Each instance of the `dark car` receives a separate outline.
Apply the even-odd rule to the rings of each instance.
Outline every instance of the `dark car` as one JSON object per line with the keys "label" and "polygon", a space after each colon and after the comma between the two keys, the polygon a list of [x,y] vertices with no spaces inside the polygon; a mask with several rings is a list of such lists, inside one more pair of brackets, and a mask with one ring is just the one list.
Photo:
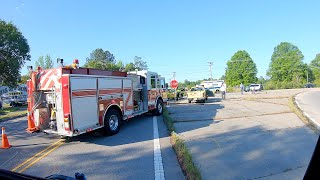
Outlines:
{"label": "dark car", "polygon": [[308,83],[309,84],[305,84],[304,87],[305,88],[314,88],[315,87],[314,84]]}

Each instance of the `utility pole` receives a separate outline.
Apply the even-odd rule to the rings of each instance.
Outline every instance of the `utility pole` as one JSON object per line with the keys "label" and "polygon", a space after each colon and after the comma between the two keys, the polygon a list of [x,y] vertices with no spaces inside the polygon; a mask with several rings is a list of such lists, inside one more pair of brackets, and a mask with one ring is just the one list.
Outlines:
{"label": "utility pole", "polygon": [[173,72],[173,78],[175,81],[176,73],[176,72]]}
{"label": "utility pole", "polygon": [[212,77],[212,68],[213,62],[208,62],[210,70],[210,76],[211,82],[213,80]]}

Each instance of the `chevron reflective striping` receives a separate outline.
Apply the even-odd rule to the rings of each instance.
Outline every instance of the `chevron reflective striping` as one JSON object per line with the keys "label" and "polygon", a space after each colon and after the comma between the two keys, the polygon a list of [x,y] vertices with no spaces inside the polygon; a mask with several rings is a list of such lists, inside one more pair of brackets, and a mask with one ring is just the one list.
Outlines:
{"label": "chevron reflective striping", "polygon": [[41,76],[40,80],[41,78],[40,83],[43,84],[46,79],[47,81],[47,76],[48,78],[49,74],[50,76],[53,71],[51,68],[50,70],[46,71],[44,75],[42,76]]}

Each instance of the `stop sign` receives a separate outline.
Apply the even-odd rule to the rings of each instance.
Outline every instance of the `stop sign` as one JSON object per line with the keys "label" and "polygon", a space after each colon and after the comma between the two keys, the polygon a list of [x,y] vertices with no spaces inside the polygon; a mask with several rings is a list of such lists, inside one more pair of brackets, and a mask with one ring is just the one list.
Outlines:
{"label": "stop sign", "polygon": [[175,89],[176,88],[178,87],[178,82],[176,80],[172,80],[170,83],[170,86]]}

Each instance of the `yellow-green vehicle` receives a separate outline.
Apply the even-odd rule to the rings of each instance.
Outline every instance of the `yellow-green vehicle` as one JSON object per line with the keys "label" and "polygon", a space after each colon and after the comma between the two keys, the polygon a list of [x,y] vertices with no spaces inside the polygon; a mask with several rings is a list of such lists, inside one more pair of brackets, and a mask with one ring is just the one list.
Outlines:
{"label": "yellow-green vehicle", "polygon": [[202,87],[192,87],[187,93],[188,102],[191,103],[193,101],[199,101],[204,103],[207,99],[208,98],[206,89]]}

